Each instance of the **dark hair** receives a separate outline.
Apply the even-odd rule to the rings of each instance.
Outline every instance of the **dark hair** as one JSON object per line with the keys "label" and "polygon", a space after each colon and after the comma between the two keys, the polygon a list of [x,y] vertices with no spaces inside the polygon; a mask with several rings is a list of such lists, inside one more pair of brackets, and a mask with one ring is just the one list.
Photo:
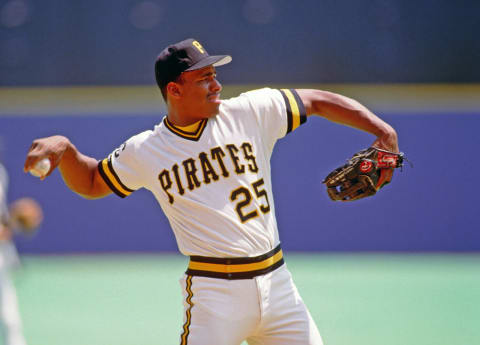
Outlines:
{"label": "dark hair", "polygon": [[164,100],[167,105],[167,95],[166,86],[164,86],[160,88],[161,93]]}

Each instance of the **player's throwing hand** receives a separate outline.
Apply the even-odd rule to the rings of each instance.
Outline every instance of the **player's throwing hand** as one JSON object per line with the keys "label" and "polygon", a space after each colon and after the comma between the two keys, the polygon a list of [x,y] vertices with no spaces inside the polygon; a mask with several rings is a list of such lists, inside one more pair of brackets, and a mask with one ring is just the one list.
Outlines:
{"label": "player's throwing hand", "polygon": [[50,137],[37,139],[33,141],[28,152],[24,165],[24,171],[28,172],[35,169],[36,165],[44,159],[49,158],[51,165],[49,171],[39,177],[43,179],[51,174],[53,170],[57,167],[69,146],[69,141],[66,137],[60,136],[52,136]]}

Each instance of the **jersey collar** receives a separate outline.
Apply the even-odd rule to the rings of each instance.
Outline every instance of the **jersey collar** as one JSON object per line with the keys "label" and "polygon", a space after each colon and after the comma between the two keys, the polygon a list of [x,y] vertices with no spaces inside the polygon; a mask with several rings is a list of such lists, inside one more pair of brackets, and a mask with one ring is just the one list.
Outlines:
{"label": "jersey collar", "polygon": [[206,126],[208,119],[205,119],[201,120],[195,131],[191,132],[190,131],[186,131],[173,124],[169,121],[167,117],[164,118],[164,123],[167,129],[168,129],[173,133],[176,135],[188,140],[197,141],[199,140]]}

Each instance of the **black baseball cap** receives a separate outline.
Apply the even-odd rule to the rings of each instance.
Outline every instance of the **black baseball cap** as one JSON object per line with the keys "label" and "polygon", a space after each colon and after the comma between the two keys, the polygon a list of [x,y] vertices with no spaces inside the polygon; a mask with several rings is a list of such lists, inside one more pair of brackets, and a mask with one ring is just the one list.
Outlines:
{"label": "black baseball cap", "polygon": [[196,70],[210,65],[219,66],[229,63],[233,59],[228,55],[220,55],[210,56],[202,45],[196,40],[192,38],[170,45],[164,49],[157,58],[155,64],[155,74],[157,83],[160,88],[162,88],[172,81],[176,80],[177,78],[182,72]]}

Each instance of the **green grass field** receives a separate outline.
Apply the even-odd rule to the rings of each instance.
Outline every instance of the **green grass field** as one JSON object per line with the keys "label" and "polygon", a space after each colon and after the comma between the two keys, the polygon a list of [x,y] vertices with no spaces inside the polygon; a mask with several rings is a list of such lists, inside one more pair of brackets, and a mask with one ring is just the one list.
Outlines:
{"label": "green grass field", "polygon": [[[317,323],[326,345],[471,345],[480,344],[480,255],[338,254],[299,255],[286,253],[286,260],[301,293]],[[30,345],[161,345],[177,344],[182,323],[182,301],[178,280],[186,267],[187,259],[176,255],[102,255],[98,256],[28,256],[23,258],[24,266],[15,276],[27,340]]]}

